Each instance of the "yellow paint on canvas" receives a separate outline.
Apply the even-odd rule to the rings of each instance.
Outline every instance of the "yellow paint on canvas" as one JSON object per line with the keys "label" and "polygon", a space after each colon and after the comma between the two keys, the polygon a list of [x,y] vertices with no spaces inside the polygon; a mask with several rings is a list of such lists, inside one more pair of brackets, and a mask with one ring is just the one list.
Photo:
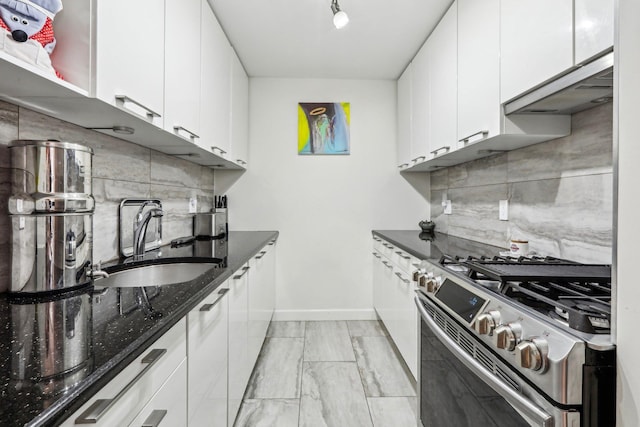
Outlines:
{"label": "yellow paint on canvas", "polygon": [[300,153],[304,148],[310,139],[310,132],[306,116],[302,107],[298,104],[298,152]]}
{"label": "yellow paint on canvas", "polygon": [[350,103],[348,102],[342,102],[341,105],[345,114],[346,120],[347,125],[350,126]]}

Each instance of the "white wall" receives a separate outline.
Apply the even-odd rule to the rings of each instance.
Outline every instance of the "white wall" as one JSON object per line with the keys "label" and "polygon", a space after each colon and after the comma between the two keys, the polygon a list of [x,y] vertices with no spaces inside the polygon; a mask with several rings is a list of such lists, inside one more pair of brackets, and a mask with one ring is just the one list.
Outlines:
{"label": "white wall", "polygon": [[[395,81],[284,79],[255,78],[250,80],[250,130],[249,169],[228,192],[230,207],[230,229],[235,230],[279,230],[276,316],[278,320],[364,319],[373,318],[371,264],[371,229],[418,229],[417,223],[428,216],[427,201],[398,173],[396,166],[396,100]],[[298,156],[297,151],[297,102],[351,102],[351,154],[347,156]],[[429,182],[424,180],[424,194],[428,194]]]}
{"label": "white wall", "polygon": [[638,325],[640,321],[640,287],[638,281],[638,243],[640,239],[640,224],[639,220],[640,202],[638,187],[640,180],[638,161],[640,157],[640,144],[638,144],[638,100],[640,96],[640,33],[637,25],[640,14],[640,3],[636,0],[619,0],[619,38],[616,45],[616,67],[618,74],[617,98],[618,102],[618,124],[617,128],[618,154],[618,201],[617,246],[614,277],[614,284],[617,290],[616,305],[616,327],[618,364],[617,399],[619,403],[617,425],[621,427],[636,427],[640,425],[640,338],[638,334]]}

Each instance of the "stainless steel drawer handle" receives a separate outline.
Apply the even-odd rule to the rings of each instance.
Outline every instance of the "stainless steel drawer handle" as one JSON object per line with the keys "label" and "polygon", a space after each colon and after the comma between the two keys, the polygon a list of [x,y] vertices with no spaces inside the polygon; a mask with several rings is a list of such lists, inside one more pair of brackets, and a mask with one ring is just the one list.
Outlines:
{"label": "stainless steel drawer handle", "polygon": [[408,167],[409,165],[408,163],[404,163],[400,165],[397,167],[400,168]]}
{"label": "stainless steel drawer handle", "polygon": [[406,255],[399,251],[394,252],[397,254],[402,258],[406,260],[412,259],[411,258],[411,257]]}
{"label": "stainless steel drawer handle", "polygon": [[267,244],[270,246],[276,245],[274,244],[277,242],[274,241],[272,241]]}
{"label": "stainless steel drawer handle", "polygon": [[260,255],[255,256],[255,259],[259,259],[263,258],[266,253],[266,251],[262,251],[258,254]]}
{"label": "stainless steel drawer handle", "polygon": [[181,136],[179,131],[183,131],[189,134],[189,138],[192,142],[196,139],[201,138],[198,135],[182,126],[178,125],[177,125],[173,127],[175,133],[179,136]]}
{"label": "stainless steel drawer handle", "polygon": [[154,410],[147,418],[143,423],[141,427],[158,427],[166,415],[168,411],[166,410]]}
{"label": "stainless steel drawer handle", "polygon": [[465,146],[466,145],[470,142],[470,139],[476,136],[480,135],[483,137],[479,139],[475,142],[479,141],[488,137],[489,131],[487,130],[481,130],[459,140],[459,142],[463,142]]}
{"label": "stainless steel drawer handle", "polygon": [[426,158],[426,156],[420,156],[411,160],[413,161],[411,162],[416,163],[421,160],[425,160]]}
{"label": "stainless steel drawer handle", "polygon": [[383,264],[388,268],[393,268],[393,265],[392,265],[385,261],[382,261]]}
{"label": "stainless steel drawer handle", "polygon": [[250,267],[247,266],[242,268],[242,273],[233,277],[234,280],[237,280],[243,277],[250,268]]}
{"label": "stainless steel drawer handle", "polygon": [[372,255],[375,255],[373,256],[379,259],[381,258],[381,256],[375,252],[372,252]]}
{"label": "stainless steel drawer handle", "polygon": [[213,302],[209,304],[205,304],[201,307],[199,311],[202,312],[208,312],[212,310],[223,298],[223,297],[229,290],[225,288],[226,289],[222,289],[217,293],[221,296]]}
{"label": "stainless steel drawer handle", "polygon": [[[161,117],[161,115],[147,107],[141,103],[125,95],[116,95],[115,98],[118,105],[128,110],[129,110],[126,106],[127,102],[128,103],[134,104],[146,111],[146,118],[151,121],[156,117]],[[135,111],[130,110],[131,111],[135,113]]]}
{"label": "stainless steel drawer handle", "polygon": [[408,284],[411,282],[407,279],[405,279],[403,278],[401,273],[397,272],[395,274],[400,280],[406,284]]}
{"label": "stainless steel drawer handle", "polygon": [[166,349],[152,349],[146,356],[142,358],[141,363],[146,365],[127,385],[118,392],[116,396],[111,399],[98,399],[76,419],[75,424],[96,424],[118,401],[155,365],[167,351]]}
{"label": "stainless steel drawer handle", "polygon": [[[444,146],[437,149],[430,152],[430,153],[434,155],[434,157],[439,155],[448,153],[450,150],[450,146]],[[442,153],[439,152],[443,151],[442,152]]]}
{"label": "stainless steel drawer handle", "polygon": [[215,146],[211,146],[211,148],[215,155],[215,151],[219,151],[222,156],[228,152],[224,150],[219,147]]}
{"label": "stainless steel drawer handle", "polygon": [[247,165],[247,162],[241,159],[237,159],[236,161],[238,164]]}

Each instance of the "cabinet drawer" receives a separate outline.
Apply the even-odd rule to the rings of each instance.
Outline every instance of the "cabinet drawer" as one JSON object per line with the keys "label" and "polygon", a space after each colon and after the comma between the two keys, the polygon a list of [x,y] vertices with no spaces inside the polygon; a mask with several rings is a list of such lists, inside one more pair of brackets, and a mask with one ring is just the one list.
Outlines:
{"label": "cabinet drawer", "polygon": [[130,425],[130,427],[182,427],[186,426],[187,418],[187,361],[183,360],[179,366],[149,402],[141,411]]}
{"label": "cabinet drawer", "polygon": [[118,426],[129,425],[167,379],[179,366],[186,359],[186,321],[182,318],[178,323],[154,343],[140,356],[125,368],[112,380],[65,422],[62,426],[71,426],[83,424],[93,424],[99,426]]}

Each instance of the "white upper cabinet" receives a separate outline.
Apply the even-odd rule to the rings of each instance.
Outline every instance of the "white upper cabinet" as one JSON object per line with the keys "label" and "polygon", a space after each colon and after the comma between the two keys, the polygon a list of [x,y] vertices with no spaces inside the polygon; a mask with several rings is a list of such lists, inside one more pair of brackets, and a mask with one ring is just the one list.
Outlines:
{"label": "white upper cabinet", "polygon": [[501,102],[507,101],[550,79],[573,66],[573,0],[501,0]]}
{"label": "white upper cabinet", "polygon": [[429,151],[431,155],[440,155],[455,147],[457,139],[457,2],[454,2],[426,42],[427,47],[427,60],[429,69],[430,123],[428,130]]}
{"label": "white upper cabinet", "polygon": [[429,150],[429,128],[431,124],[429,69],[429,64],[428,43],[425,43],[416,55],[412,61],[411,82],[411,116],[410,125],[411,145],[410,156],[412,165],[427,159]]}
{"label": "white upper cabinet", "polygon": [[244,167],[246,167],[248,160],[249,119],[249,81],[245,70],[236,53],[232,50],[231,57],[231,86],[232,90],[231,95],[231,150],[232,156],[231,160]]}
{"label": "white upper cabinet", "polygon": [[201,8],[201,0],[165,0],[166,21],[165,44],[164,129],[194,142],[199,135],[200,111],[200,66],[201,48],[200,44]]}
{"label": "white upper cabinet", "polygon": [[[156,0],[96,0],[96,25],[95,56],[96,60],[95,79],[95,96],[104,101],[139,115],[145,120],[159,127],[163,127],[164,91],[164,56],[165,16],[164,3]],[[144,21],[154,25],[143,25]]]}
{"label": "white upper cabinet", "polygon": [[207,0],[202,0],[201,53],[201,79],[200,138],[198,143],[203,148],[223,158],[229,158],[230,144],[230,123],[231,87],[231,61],[232,49]]}
{"label": "white upper cabinet", "polygon": [[613,0],[575,0],[575,63],[579,64],[610,49],[614,43],[614,4]]}
{"label": "white upper cabinet", "polygon": [[408,167],[411,163],[411,105],[412,93],[411,80],[412,64],[410,63],[405,70],[397,82],[397,164],[400,169]]}
{"label": "white upper cabinet", "polygon": [[490,138],[500,133],[500,56],[499,52],[500,42],[500,0],[485,0],[481,2],[474,0],[458,0],[458,127],[457,138],[460,144],[464,145],[465,141],[472,142],[484,138]]}

